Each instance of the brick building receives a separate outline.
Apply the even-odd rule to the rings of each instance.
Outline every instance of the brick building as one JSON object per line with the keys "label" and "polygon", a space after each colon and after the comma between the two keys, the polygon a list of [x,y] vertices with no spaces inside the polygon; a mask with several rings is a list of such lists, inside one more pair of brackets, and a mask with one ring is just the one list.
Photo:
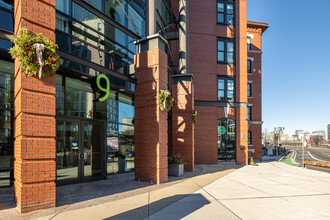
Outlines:
{"label": "brick building", "polygon": [[[246,21],[246,0],[219,0],[201,1],[137,0],[124,1],[106,0],[22,0],[0,1],[0,187],[14,187],[17,210],[22,213],[55,206],[57,185],[76,183],[107,178],[111,174],[134,171],[137,180],[159,183],[166,182],[168,177],[167,155],[178,153],[183,154],[187,162],[185,169],[190,172],[196,164],[212,164],[234,161],[239,164],[247,164],[249,156],[261,161],[261,36],[269,24]],[[12,47],[9,35],[16,34],[24,27],[35,33],[41,33],[59,45],[58,53],[64,62],[53,77],[45,78],[29,77],[20,71],[17,59],[13,61],[6,50]],[[100,95],[92,88],[91,82],[101,75],[109,79],[111,85],[108,99],[98,102],[92,101]],[[174,99],[174,106],[170,112],[160,111],[156,97],[161,89],[171,91]],[[197,125],[192,124],[192,110],[197,110]]]}

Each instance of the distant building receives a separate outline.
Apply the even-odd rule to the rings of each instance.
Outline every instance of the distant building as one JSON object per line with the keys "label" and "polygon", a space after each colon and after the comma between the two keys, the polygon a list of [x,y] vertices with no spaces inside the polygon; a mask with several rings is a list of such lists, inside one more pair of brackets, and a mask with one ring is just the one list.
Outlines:
{"label": "distant building", "polygon": [[328,140],[330,140],[330,125],[329,123],[327,128],[328,134]]}
{"label": "distant building", "polygon": [[325,141],[326,137],[326,132],[323,130],[316,130],[318,131],[313,131],[312,134],[312,136],[322,136]]}

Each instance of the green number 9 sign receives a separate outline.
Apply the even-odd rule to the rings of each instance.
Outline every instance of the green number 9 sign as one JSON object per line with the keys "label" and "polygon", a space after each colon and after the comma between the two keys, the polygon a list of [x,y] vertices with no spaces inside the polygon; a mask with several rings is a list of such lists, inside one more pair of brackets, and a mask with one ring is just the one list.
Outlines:
{"label": "green number 9 sign", "polygon": [[110,82],[108,77],[104,74],[100,74],[97,76],[92,78],[91,81],[91,86],[93,90],[94,93],[98,93],[100,94],[98,98],[97,98],[92,101],[98,102],[102,102],[108,99],[110,92]]}

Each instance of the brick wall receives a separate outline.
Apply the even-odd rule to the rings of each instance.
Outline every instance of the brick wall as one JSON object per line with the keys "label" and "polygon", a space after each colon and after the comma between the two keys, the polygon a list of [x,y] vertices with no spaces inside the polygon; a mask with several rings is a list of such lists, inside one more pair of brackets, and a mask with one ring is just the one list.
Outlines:
{"label": "brick wall", "polygon": [[[175,105],[173,106],[172,111],[172,154],[176,154],[178,153],[184,156],[186,163],[184,167],[186,171],[193,171],[195,162],[194,139],[194,126],[192,122],[192,111],[194,108],[194,93],[193,84],[190,82],[186,82],[182,82],[174,83],[172,89],[173,96]],[[178,79],[173,80],[177,81]]]}
{"label": "brick wall", "polygon": [[[55,77],[43,78],[40,80],[36,77],[28,77],[20,71],[17,58],[15,61],[15,101],[14,154],[15,158],[14,167],[14,173],[15,181],[14,185],[16,206],[19,212],[23,213],[44,208],[55,207],[56,189],[55,181],[56,177],[56,164],[54,160],[56,155],[55,132],[55,128],[56,124],[55,119]],[[40,33],[54,41],[55,39],[55,0],[42,1],[32,0],[19,0],[15,2],[15,34],[18,34],[20,29],[24,27],[35,33]]]}
{"label": "brick wall", "polygon": [[251,92],[252,97],[248,97],[248,102],[251,106],[251,110],[252,112],[251,116],[251,120],[261,124],[255,124],[249,123],[249,131],[251,131],[252,137],[252,143],[249,147],[250,151],[248,156],[253,156],[254,160],[261,161],[262,159],[262,124],[261,126],[262,118],[262,71],[261,66],[262,68],[261,59],[262,53],[261,46],[263,29],[257,27],[247,25],[247,33],[252,36],[251,41],[251,51],[248,51],[248,56],[251,61],[251,74],[247,75],[252,87]]}
{"label": "brick wall", "polygon": [[[236,84],[236,102],[247,103],[247,72],[246,13],[246,0],[236,0],[235,3],[235,19],[236,23],[234,27],[217,24],[216,6],[217,0],[205,1],[202,4],[198,1],[193,0],[189,2],[189,20],[190,24],[189,29],[189,63],[190,73],[194,75],[195,101],[205,101],[218,102],[217,97],[217,77],[220,75],[235,76]],[[194,106],[198,112],[197,121],[195,128],[195,160],[197,164],[213,164],[218,162],[217,157],[217,120],[225,117],[223,107],[205,106]],[[230,108],[229,117],[236,120],[236,141],[237,163],[247,164],[247,154],[248,150],[247,141],[248,134],[247,113],[247,107]],[[217,37],[230,38],[235,39],[236,54],[235,65],[217,64]]]}
{"label": "brick wall", "polygon": [[138,83],[135,89],[135,179],[159,184],[168,180],[168,163],[167,159],[168,151],[168,113],[159,109],[157,102],[157,96],[160,90],[161,89],[166,90],[168,81],[167,74],[167,55],[161,50],[157,48],[135,55],[135,75]]}

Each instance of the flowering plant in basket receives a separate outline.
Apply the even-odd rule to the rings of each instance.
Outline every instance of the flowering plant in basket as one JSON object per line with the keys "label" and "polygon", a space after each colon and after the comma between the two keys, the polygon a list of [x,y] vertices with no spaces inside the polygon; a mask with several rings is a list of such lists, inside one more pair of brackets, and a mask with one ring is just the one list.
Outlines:
{"label": "flowering plant in basket", "polygon": [[18,58],[19,60],[19,65],[22,72],[29,76],[33,76],[38,75],[40,80],[41,77],[48,77],[54,75],[59,68],[62,63],[62,61],[56,51],[58,47],[56,44],[49,39],[44,37],[41,33],[34,34],[24,27],[20,32],[19,36],[13,36],[12,42],[15,43],[13,47],[9,49],[9,53],[10,53],[13,59]]}

